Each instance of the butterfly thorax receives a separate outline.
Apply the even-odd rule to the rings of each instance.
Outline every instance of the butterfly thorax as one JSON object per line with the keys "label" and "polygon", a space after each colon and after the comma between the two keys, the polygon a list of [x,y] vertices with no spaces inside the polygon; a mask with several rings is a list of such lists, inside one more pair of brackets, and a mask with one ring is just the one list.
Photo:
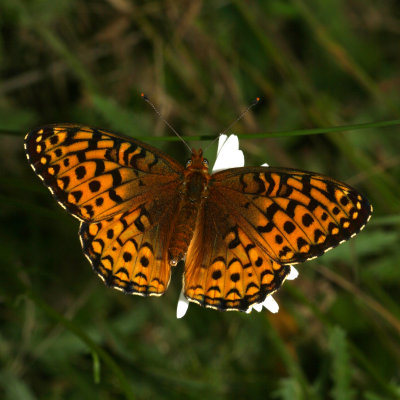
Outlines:
{"label": "butterfly thorax", "polygon": [[203,157],[202,150],[193,150],[191,159],[188,162],[184,174],[184,179],[179,190],[180,196],[180,202],[175,220],[175,224],[171,238],[169,249],[169,256],[170,264],[174,266],[185,256],[194,232],[197,222],[199,213],[208,194],[208,184],[210,177],[208,170],[208,162]]}

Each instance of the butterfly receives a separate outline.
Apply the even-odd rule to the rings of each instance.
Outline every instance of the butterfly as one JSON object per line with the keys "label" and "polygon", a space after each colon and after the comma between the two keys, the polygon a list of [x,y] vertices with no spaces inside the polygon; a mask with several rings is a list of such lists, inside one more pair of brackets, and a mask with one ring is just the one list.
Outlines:
{"label": "butterfly", "polygon": [[145,296],[161,296],[167,289],[170,281],[171,269],[184,259],[183,293],[187,299],[202,306],[223,311],[231,310],[246,311],[254,305],[262,303],[268,295],[278,290],[289,273],[291,265],[315,258],[357,234],[366,224],[372,214],[372,207],[366,198],[345,183],[316,173],[286,168],[260,167],[233,168],[210,174],[208,163],[201,150],[193,150],[185,167],[156,148],[132,138],[125,138],[105,130],[73,124],[55,124],[41,127],[28,133],[25,138],[25,150],[30,165],[61,206],[80,221],[79,235],[83,251],[97,274],[109,286],[129,294]]}

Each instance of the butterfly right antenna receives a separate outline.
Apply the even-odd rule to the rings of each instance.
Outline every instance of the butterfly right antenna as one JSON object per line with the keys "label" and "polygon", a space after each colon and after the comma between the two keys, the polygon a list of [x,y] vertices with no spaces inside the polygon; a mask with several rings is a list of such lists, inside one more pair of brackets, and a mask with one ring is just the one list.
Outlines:
{"label": "butterfly right antenna", "polygon": [[141,97],[150,105],[162,121],[175,133],[178,138],[182,140],[182,141],[186,146],[189,150],[190,153],[192,153],[192,150],[185,140],[183,138],[174,128],[161,114],[155,106],[144,93],[141,93]]}
{"label": "butterfly right antenna", "polygon": [[210,146],[216,141],[220,138],[220,136],[224,134],[233,126],[243,118],[248,111],[249,111],[255,106],[259,103],[260,99],[261,98],[257,97],[238,117],[225,129],[205,148],[205,150]]}

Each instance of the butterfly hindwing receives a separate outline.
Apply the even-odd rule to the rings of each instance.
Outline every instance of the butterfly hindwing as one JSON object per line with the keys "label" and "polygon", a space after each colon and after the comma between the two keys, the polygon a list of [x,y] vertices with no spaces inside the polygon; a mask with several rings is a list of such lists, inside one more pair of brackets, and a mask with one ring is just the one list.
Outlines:
{"label": "butterfly hindwing", "polygon": [[184,293],[188,299],[203,306],[224,311],[229,310],[246,311],[252,304],[263,302],[266,296],[279,289],[290,269],[289,265],[282,265],[274,261],[263,251],[257,245],[255,241],[250,238],[236,222],[225,207],[211,196],[207,200],[203,210],[204,214],[200,219],[186,257],[184,280]]}
{"label": "butterfly hindwing", "polygon": [[308,172],[281,168],[257,167],[255,168],[237,168],[220,172],[212,176],[213,185],[212,189],[213,195],[223,203],[238,225],[271,259],[279,263],[291,264],[301,262],[318,256],[353,236],[363,228],[370,217],[372,209],[367,199],[346,184],[324,176]]}
{"label": "butterfly hindwing", "polygon": [[176,186],[170,185],[167,189],[135,208],[102,221],[95,223],[82,222],[79,232],[84,253],[91,263],[94,270],[104,281],[107,285],[129,294],[150,295],[160,295],[164,293],[169,284],[171,269],[168,258],[168,245],[170,238],[170,231],[169,226],[178,206],[178,199],[174,194],[177,190]]}
{"label": "butterfly hindwing", "polygon": [[87,221],[99,221],[128,210],[163,189],[169,183],[182,180],[183,167],[171,158],[152,147],[133,139],[123,138],[107,131],[71,124],[56,124],[39,128],[29,133],[25,139],[25,149],[32,167],[48,188],[59,203],[77,218]]}

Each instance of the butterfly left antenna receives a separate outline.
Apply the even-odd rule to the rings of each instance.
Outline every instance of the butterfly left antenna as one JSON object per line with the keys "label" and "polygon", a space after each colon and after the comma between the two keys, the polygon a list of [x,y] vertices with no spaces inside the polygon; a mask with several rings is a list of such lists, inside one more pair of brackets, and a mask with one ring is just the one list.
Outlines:
{"label": "butterfly left antenna", "polygon": [[192,152],[192,150],[185,140],[183,138],[175,129],[161,114],[155,106],[144,93],[141,93],[141,97],[150,105],[162,121],[167,125],[186,146],[189,150],[191,154]]}

